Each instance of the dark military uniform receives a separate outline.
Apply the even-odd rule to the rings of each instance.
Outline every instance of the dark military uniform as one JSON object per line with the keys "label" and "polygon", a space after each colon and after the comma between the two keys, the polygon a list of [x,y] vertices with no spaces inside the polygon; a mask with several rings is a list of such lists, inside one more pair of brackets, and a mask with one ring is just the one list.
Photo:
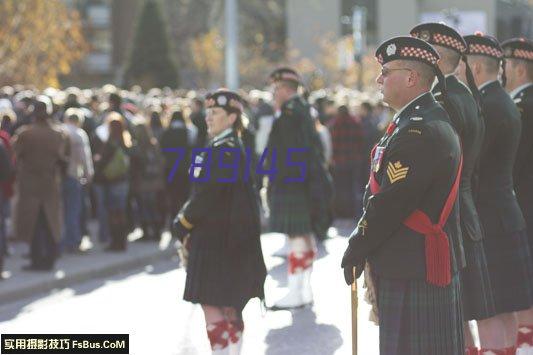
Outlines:
{"label": "dark military uniform", "polygon": [[[269,156],[269,170],[276,169],[275,178],[270,180],[269,189],[269,202],[271,211],[270,222],[270,231],[294,235],[306,235],[312,232],[311,210],[312,192],[309,185],[310,174],[316,166],[323,164],[320,152],[320,141],[310,114],[309,104],[300,96],[294,96],[282,105],[280,115],[273,124],[267,147]],[[289,155],[289,150],[303,149],[306,151],[298,152],[294,151]],[[271,155],[275,151],[276,156],[275,163]],[[293,164],[296,162],[304,165],[300,166]],[[290,181],[299,179],[302,181]]]}
{"label": "dark military uniform", "polygon": [[[394,121],[373,151],[371,175],[365,198],[366,208],[357,228],[353,233],[343,260],[346,275],[348,265],[360,266],[366,260],[375,289],[379,317],[381,354],[409,354],[458,355],[464,353],[462,305],[460,299],[461,292],[458,273],[464,257],[460,237],[459,219],[457,204],[453,198],[452,187],[458,188],[461,160],[461,151],[459,138],[453,128],[446,112],[435,100],[431,93],[425,93],[414,100],[395,116]],[[396,59],[407,59],[420,60],[435,67],[438,55],[430,45],[418,39],[406,37],[397,37],[386,42],[378,48],[376,55],[380,63]],[[428,233],[413,230],[407,223],[416,214],[424,214],[433,226],[433,231]],[[436,270],[448,272],[448,279],[444,281],[433,274]],[[445,247],[437,248],[436,255],[430,245],[445,240]],[[450,206],[448,219],[442,217],[445,204]],[[449,258],[447,263],[441,263],[444,258]],[[378,185],[377,193],[372,184]]]}
{"label": "dark military uniform", "polygon": [[[450,114],[450,118],[454,127],[459,135],[462,144],[463,162],[459,199],[460,205],[460,223],[465,254],[466,266],[461,272],[464,313],[465,320],[477,320],[489,318],[495,315],[495,308],[482,238],[483,235],[474,199],[474,188],[473,183],[478,180],[478,161],[483,141],[485,127],[483,119],[478,111],[478,106],[468,88],[453,75],[446,77],[446,86],[451,103],[455,109],[455,115]],[[440,87],[438,84],[433,90],[438,100],[440,96]]]}
{"label": "dark military uniform", "polygon": [[[257,297],[264,298],[263,286],[266,276],[266,269],[263,259],[260,241],[260,228],[258,203],[252,182],[246,178],[246,168],[243,144],[234,130],[230,130],[214,139],[207,146],[210,152],[204,152],[195,159],[196,163],[210,161],[209,172],[207,167],[192,167],[191,172],[197,179],[205,179],[209,181],[193,183],[193,193],[179,213],[175,225],[178,230],[190,230],[190,248],[184,299],[191,302],[216,306],[230,306],[242,310],[250,298]],[[222,167],[231,166],[235,159],[239,159],[238,172],[234,181],[235,169]]]}
{"label": "dark military uniform", "polygon": [[514,188],[526,222],[530,250],[530,254],[533,255],[533,163],[533,83],[528,84],[530,85],[520,91],[512,98],[521,113],[522,131],[515,162],[513,175],[514,179]]}
{"label": "dark military uniform", "polygon": [[[522,129],[513,172],[514,188],[526,222],[530,251],[530,253],[533,257],[533,166],[531,163],[533,160],[533,82],[530,82],[516,88],[510,94],[512,99],[518,108],[521,118]],[[504,52],[504,57],[513,61],[524,61],[530,65],[533,61],[533,42],[524,38],[514,38],[503,42],[501,46]]]}
{"label": "dark military uniform", "polygon": [[521,132],[520,114],[510,97],[504,90],[499,82],[495,80],[481,89],[482,105],[486,128],[485,140],[480,160],[479,189],[478,210],[485,233],[485,247],[497,314],[529,309],[533,301],[531,278],[532,267],[526,232],[525,221],[513,190],[513,182],[512,173]]}
{"label": "dark military uniform", "polygon": [[[513,168],[521,132],[521,125],[519,112],[510,97],[504,90],[497,79],[480,85],[481,106],[485,123],[485,137],[480,157],[478,211],[484,231],[484,243],[489,273],[497,314],[529,309],[532,303],[533,289],[532,281],[533,267],[526,234],[524,219],[513,190]],[[499,62],[503,59],[503,51],[496,39],[478,33],[463,37],[468,45],[467,54],[485,56]]]}
{"label": "dark military uniform", "polygon": [[[435,97],[447,110],[453,126],[459,135],[462,147],[463,161],[459,197],[460,223],[467,267],[462,269],[460,274],[463,294],[464,320],[476,320],[489,318],[495,314],[494,304],[488,272],[486,258],[482,241],[482,232],[478,214],[475,206],[473,181],[477,181],[477,173],[478,161],[484,137],[484,121],[480,114],[478,104],[471,91],[477,91],[472,76],[469,82],[470,89],[459,81],[455,75],[451,74],[445,78],[445,82],[450,104],[454,108],[448,109],[442,99],[442,85],[436,84],[432,91]],[[424,23],[414,27],[411,31],[412,36],[425,40],[429,43],[454,50],[458,55],[463,55],[467,49],[466,43],[459,33],[452,28],[442,23]]]}

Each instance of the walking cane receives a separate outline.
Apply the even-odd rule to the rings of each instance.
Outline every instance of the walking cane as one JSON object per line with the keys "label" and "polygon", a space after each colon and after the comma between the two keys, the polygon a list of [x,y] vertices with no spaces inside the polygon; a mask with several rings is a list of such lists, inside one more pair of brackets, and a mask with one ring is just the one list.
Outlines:
{"label": "walking cane", "polygon": [[358,299],[358,295],[356,275],[356,269],[357,268],[353,267],[353,278],[354,280],[351,286],[351,300],[352,322],[352,354],[357,355],[358,351],[357,350],[357,322]]}

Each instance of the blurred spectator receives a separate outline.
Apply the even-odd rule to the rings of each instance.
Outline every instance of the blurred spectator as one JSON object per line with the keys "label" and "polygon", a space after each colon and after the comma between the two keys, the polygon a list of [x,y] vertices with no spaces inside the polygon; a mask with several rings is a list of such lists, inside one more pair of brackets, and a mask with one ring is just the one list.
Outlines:
{"label": "blurred spectator", "polygon": [[332,156],[333,152],[332,147],[332,140],[331,135],[327,127],[323,125],[317,117],[313,117],[314,119],[315,125],[322,147],[322,151],[324,156],[324,160],[326,164],[326,166],[330,166],[332,162]]}
{"label": "blurred spectator", "polygon": [[23,126],[32,123],[32,114],[31,109],[33,102],[33,98],[26,93],[20,93],[15,96],[15,107],[14,109],[17,116],[17,119],[12,131],[11,130],[11,134],[14,134],[16,130]]}
{"label": "blurred spectator", "polygon": [[94,179],[97,198],[100,233],[99,237],[102,242],[110,241],[106,250],[113,251],[125,251],[127,246],[126,239],[128,231],[126,212],[129,183],[130,166],[129,153],[131,145],[131,137],[125,128],[126,124],[123,116],[116,112],[109,112],[105,119],[109,134],[106,141],[101,146],[94,156],[95,166],[95,174]]}
{"label": "blurred spectator", "polygon": [[256,117],[257,125],[256,137],[255,142],[256,152],[257,156],[261,157],[267,145],[270,132],[272,128],[273,123],[275,119],[274,115],[274,111],[271,105],[265,102],[263,98],[258,98],[257,106],[254,113]]}
{"label": "blurred spectator", "polygon": [[380,130],[378,126],[378,118],[373,113],[373,109],[370,103],[364,101],[359,108],[359,114],[361,125],[363,132],[364,141],[362,149],[362,155],[363,157],[361,167],[361,172],[359,182],[360,182],[359,187],[362,194],[364,190],[369,177],[370,169],[370,157],[371,151],[381,136]]}
{"label": "blurred spectator", "polygon": [[25,270],[49,270],[53,269],[57,255],[57,245],[61,236],[61,174],[67,163],[68,140],[63,131],[55,127],[50,118],[52,111],[52,104],[48,97],[38,96],[33,106],[33,113],[35,122],[20,129],[13,138],[13,148],[16,156],[17,168],[17,192],[18,196],[15,215],[15,231],[17,238],[31,243],[30,252],[31,264],[25,266]]}
{"label": "blurred spectator", "polygon": [[164,130],[161,118],[161,114],[160,111],[154,110],[152,110],[150,114],[150,124],[151,134],[155,137],[157,141],[159,141]]}
{"label": "blurred spectator", "polygon": [[1,130],[6,133],[10,136],[13,134],[16,123],[17,117],[15,113],[12,109],[4,109],[0,111],[0,117],[1,121],[0,126],[0,130]]}
{"label": "blurred spectator", "polygon": [[147,240],[160,241],[161,233],[163,226],[163,217],[159,208],[158,199],[162,196],[161,192],[164,188],[164,160],[159,145],[150,130],[149,126],[145,123],[140,123],[135,125],[134,132],[136,142],[131,151],[131,190],[139,208],[140,220],[143,233],[142,240]]}
{"label": "blurred spectator", "polygon": [[83,125],[84,117],[83,110],[73,107],[65,110],[64,127],[70,141],[70,157],[66,175],[63,180],[63,187],[64,217],[65,217],[64,224],[63,236],[61,244],[61,250],[68,252],[79,252],[79,249],[82,237],[81,228],[81,219],[83,200],[83,186],[90,182],[94,174],[91,151],[87,134],[79,127]]}
{"label": "blurred spectator", "polygon": [[[7,219],[10,214],[10,201],[14,193],[14,188],[13,188],[15,176],[14,173],[14,155],[10,142],[11,136],[8,129],[15,123],[16,119],[15,113],[10,109],[5,109],[0,112],[0,116],[2,119],[2,126],[0,130],[0,141],[3,145],[3,149],[6,153],[9,165],[6,167],[3,160],[0,175],[2,175],[0,181],[0,280],[1,278],[1,268],[4,256],[7,256],[8,252],[7,235]],[[5,174],[9,174],[6,178]]]}
{"label": "blurred spectator", "polygon": [[349,112],[347,107],[343,105],[338,108],[337,116],[330,122],[329,127],[332,136],[333,154],[333,164],[332,173],[337,193],[335,193],[334,204],[335,216],[342,218],[355,218],[358,214],[361,197],[358,190],[360,175],[360,169],[362,157],[363,133],[361,126]]}
{"label": "blurred spectator", "polygon": [[[191,150],[194,145],[195,139],[198,132],[196,127],[191,123],[187,123],[181,111],[177,110],[172,113],[171,120],[168,127],[163,133],[160,142],[163,153],[165,163],[165,167],[164,171],[166,184],[166,210],[172,221],[189,196],[190,188],[188,169],[190,164]],[[175,170],[173,170],[176,160],[180,158],[179,154],[183,154],[180,161]],[[180,149],[182,153],[176,151],[172,152],[171,149]],[[172,171],[174,175],[171,176]]]}
{"label": "blurred spectator", "polygon": [[190,118],[193,124],[197,127],[198,131],[197,140],[195,146],[202,148],[206,146],[207,140],[207,125],[205,121],[205,113],[203,101],[199,98],[194,98],[192,101]]}
{"label": "blurred spectator", "polygon": [[9,136],[2,131],[0,131],[0,182],[2,188],[0,190],[0,280],[4,279],[2,275],[3,271],[4,257],[7,256],[7,231],[6,224],[9,212],[9,199],[12,193],[12,188],[6,192],[6,188],[12,184],[13,158],[11,149],[9,145]]}

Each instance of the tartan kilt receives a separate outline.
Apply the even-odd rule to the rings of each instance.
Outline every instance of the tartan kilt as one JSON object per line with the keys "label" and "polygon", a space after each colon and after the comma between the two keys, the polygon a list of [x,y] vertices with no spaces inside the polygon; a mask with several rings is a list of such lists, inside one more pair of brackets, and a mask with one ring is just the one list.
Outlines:
{"label": "tartan kilt", "polygon": [[312,233],[311,216],[311,198],[308,192],[306,185],[296,184],[281,184],[273,187],[269,195],[270,213],[270,231],[289,235],[303,235]]}
{"label": "tartan kilt", "polygon": [[483,241],[464,240],[464,246],[466,262],[466,267],[460,271],[460,276],[462,293],[464,320],[480,320],[490,318],[496,314],[495,306],[485,252],[483,245]]}
{"label": "tartan kilt", "polygon": [[487,231],[484,241],[485,250],[491,285],[497,314],[506,313],[529,309],[533,304],[533,266],[526,231],[522,230],[517,232],[510,232],[503,235],[492,235]]}
{"label": "tartan kilt", "polygon": [[459,275],[455,275],[450,285],[446,287],[440,287],[428,284],[425,280],[412,280],[390,279],[377,277],[377,295],[379,314],[379,320],[380,354],[395,355],[464,355],[463,318]]}
{"label": "tartan kilt", "polygon": [[187,301],[198,304],[203,304],[221,307],[233,307],[240,312],[250,299],[256,297],[264,300],[264,291],[263,287],[266,276],[266,269],[260,248],[246,248],[237,253],[228,253],[223,250],[209,249],[201,249],[192,244],[187,264],[187,273],[183,299]]}

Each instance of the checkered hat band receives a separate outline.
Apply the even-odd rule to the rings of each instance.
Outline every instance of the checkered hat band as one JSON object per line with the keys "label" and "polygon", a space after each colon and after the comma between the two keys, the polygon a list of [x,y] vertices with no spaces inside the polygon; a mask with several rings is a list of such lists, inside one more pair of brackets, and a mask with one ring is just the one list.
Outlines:
{"label": "checkered hat band", "polygon": [[526,50],[522,49],[515,49],[513,55],[514,58],[529,60],[533,60],[533,51]]}
{"label": "checkered hat band", "polygon": [[424,49],[415,47],[405,47],[401,49],[400,53],[401,57],[421,59],[428,62],[433,65],[437,63],[438,59],[435,55],[428,51]]}
{"label": "checkered hat band", "polygon": [[469,53],[472,54],[482,54],[492,56],[498,58],[502,58],[503,54],[501,51],[496,48],[489,46],[481,44],[470,44],[469,47]]}
{"label": "checkered hat band", "polygon": [[378,63],[383,64],[383,58],[382,54],[378,54],[377,59]]}
{"label": "checkered hat band", "polygon": [[433,37],[433,41],[437,44],[441,44],[455,49],[462,53],[466,50],[466,48],[462,42],[453,37],[438,33],[435,33]]}

